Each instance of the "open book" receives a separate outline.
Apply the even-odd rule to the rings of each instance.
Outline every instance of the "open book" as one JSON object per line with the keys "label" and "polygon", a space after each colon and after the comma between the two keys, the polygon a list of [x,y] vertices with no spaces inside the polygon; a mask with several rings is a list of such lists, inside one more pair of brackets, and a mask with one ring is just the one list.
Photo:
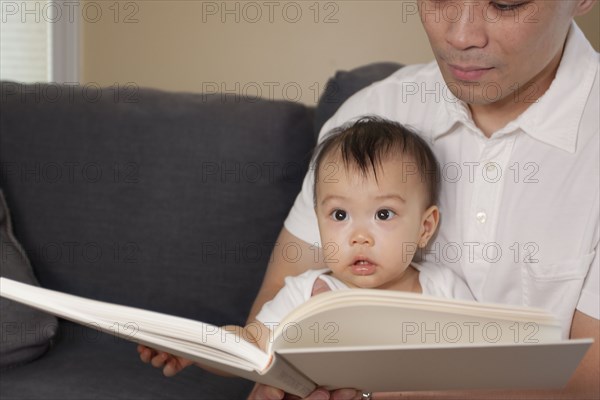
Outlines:
{"label": "open book", "polygon": [[196,362],[258,382],[278,387],[289,393],[304,397],[319,385],[330,389],[348,387],[372,391],[392,391],[497,388],[558,388],[565,385],[591,343],[592,339],[562,340],[560,325],[553,317],[540,310],[444,299],[402,292],[362,289],[350,289],[323,293],[312,298],[272,328],[272,339],[266,352],[230,332],[209,324],[140,309],[87,299],[0,278],[0,296],[46,311],[60,317],[151,347],[190,359]]}

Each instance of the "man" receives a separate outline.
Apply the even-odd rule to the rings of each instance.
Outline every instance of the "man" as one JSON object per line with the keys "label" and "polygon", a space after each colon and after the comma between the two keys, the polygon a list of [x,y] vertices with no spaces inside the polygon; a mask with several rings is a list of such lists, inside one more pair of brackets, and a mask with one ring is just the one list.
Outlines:
{"label": "man", "polygon": [[[442,166],[441,222],[439,235],[424,253],[422,262],[451,268],[465,280],[477,300],[542,307],[556,315],[563,325],[563,336],[573,338],[590,337],[596,340],[564,391],[485,391],[403,394],[402,398],[425,398],[451,396],[459,398],[495,396],[499,398],[599,397],[599,339],[599,189],[598,185],[599,133],[598,56],[573,21],[574,16],[585,14],[593,7],[595,0],[505,0],[479,1],[419,0],[420,15],[436,58],[436,63],[403,68],[392,76],[363,90],[348,100],[324,127],[320,134],[364,114],[375,114],[412,126],[429,140]],[[318,268],[311,247],[319,238],[313,209],[311,174],[307,174],[303,187],[278,239],[278,250],[291,241],[302,247],[302,259],[291,264],[275,250],[261,289],[251,312],[250,319],[282,287],[284,276],[300,274],[308,268]],[[280,398],[284,394],[273,388],[257,385],[249,398]],[[355,390],[342,390],[332,393],[331,398],[368,398]],[[310,399],[328,398],[330,393],[318,389]],[[396,398],[399,394],[377,394],[375,398]]]}

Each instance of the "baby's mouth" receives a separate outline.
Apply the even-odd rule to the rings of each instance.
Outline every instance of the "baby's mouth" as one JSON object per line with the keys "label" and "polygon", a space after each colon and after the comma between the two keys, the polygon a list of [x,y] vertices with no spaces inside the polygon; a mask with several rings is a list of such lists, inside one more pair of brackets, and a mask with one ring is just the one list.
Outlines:
{"label": "baby's mouth", "polygon": [[352,273],[355,275],[365,276],[375,273],[376,266],[371,260],[364,258],[357,258],[351,266]]}

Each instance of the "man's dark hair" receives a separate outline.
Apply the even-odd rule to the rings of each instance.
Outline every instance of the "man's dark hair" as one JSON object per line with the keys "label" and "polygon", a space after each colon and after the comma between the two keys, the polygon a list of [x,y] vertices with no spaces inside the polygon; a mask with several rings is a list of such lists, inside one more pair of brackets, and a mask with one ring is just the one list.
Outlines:
{"label": "man's dark hair", "polygon": [[411,162],[415,163],[422,182],[426,185],[427,195],[427,207],[437,204],[439,189],[439,171],[437,161],[432,151],[428,145],[420,136],[398,123],[375,116],[365,116],[353,122],[334,129],[326,134],[325,139],[319,144],[315,150],[314,166],[315,170],[314,196],[316,205],[316,187],[319,177],[319,170],[325,158],[335,153],[339,153],[346,169],[353,166],[366,177],[371,170],[377,180],[377,167],[381,165],[384,160],[390,157],[405,156],[411,160],[406,163]]}

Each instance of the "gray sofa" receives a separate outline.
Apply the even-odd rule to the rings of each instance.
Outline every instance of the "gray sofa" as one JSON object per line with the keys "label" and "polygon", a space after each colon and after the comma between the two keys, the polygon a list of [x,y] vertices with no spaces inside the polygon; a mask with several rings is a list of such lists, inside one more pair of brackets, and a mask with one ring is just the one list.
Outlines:
{"label": "gray sofa", "polygon": [[[359,89],[398,70],[399,64],[381,63],[334,75],[317,107],[282,101],[235,99],[229,96],[175,93],[129,87],[127,92],[41,85],[23,85],[2,81],[0,112],[0,184],[12,217],[12,227],[5,224],[4,240],[14,240],[13,247],[2,246],[2,276],[28,276],[42,286],[82,296],[154,310],[216,324],[243,324],[260,284],[276,237],[301,185],[318,130],[344,100]],[[3,304],[2,341],[18,337],[2,357],[10,356],[0,375],[1,399],[243,399],[253,384],[244,380],[218,377],[190,367],[175,378],[165,378],[159,371],[139,361],[134,344],[64,321],[52,322],[37,314],[32,317],[11,313],[10,305]],[[14,248],[24,250],[19,267],[8,265]],[[33,272],[23,272],[27,265],[26,253]]]}

